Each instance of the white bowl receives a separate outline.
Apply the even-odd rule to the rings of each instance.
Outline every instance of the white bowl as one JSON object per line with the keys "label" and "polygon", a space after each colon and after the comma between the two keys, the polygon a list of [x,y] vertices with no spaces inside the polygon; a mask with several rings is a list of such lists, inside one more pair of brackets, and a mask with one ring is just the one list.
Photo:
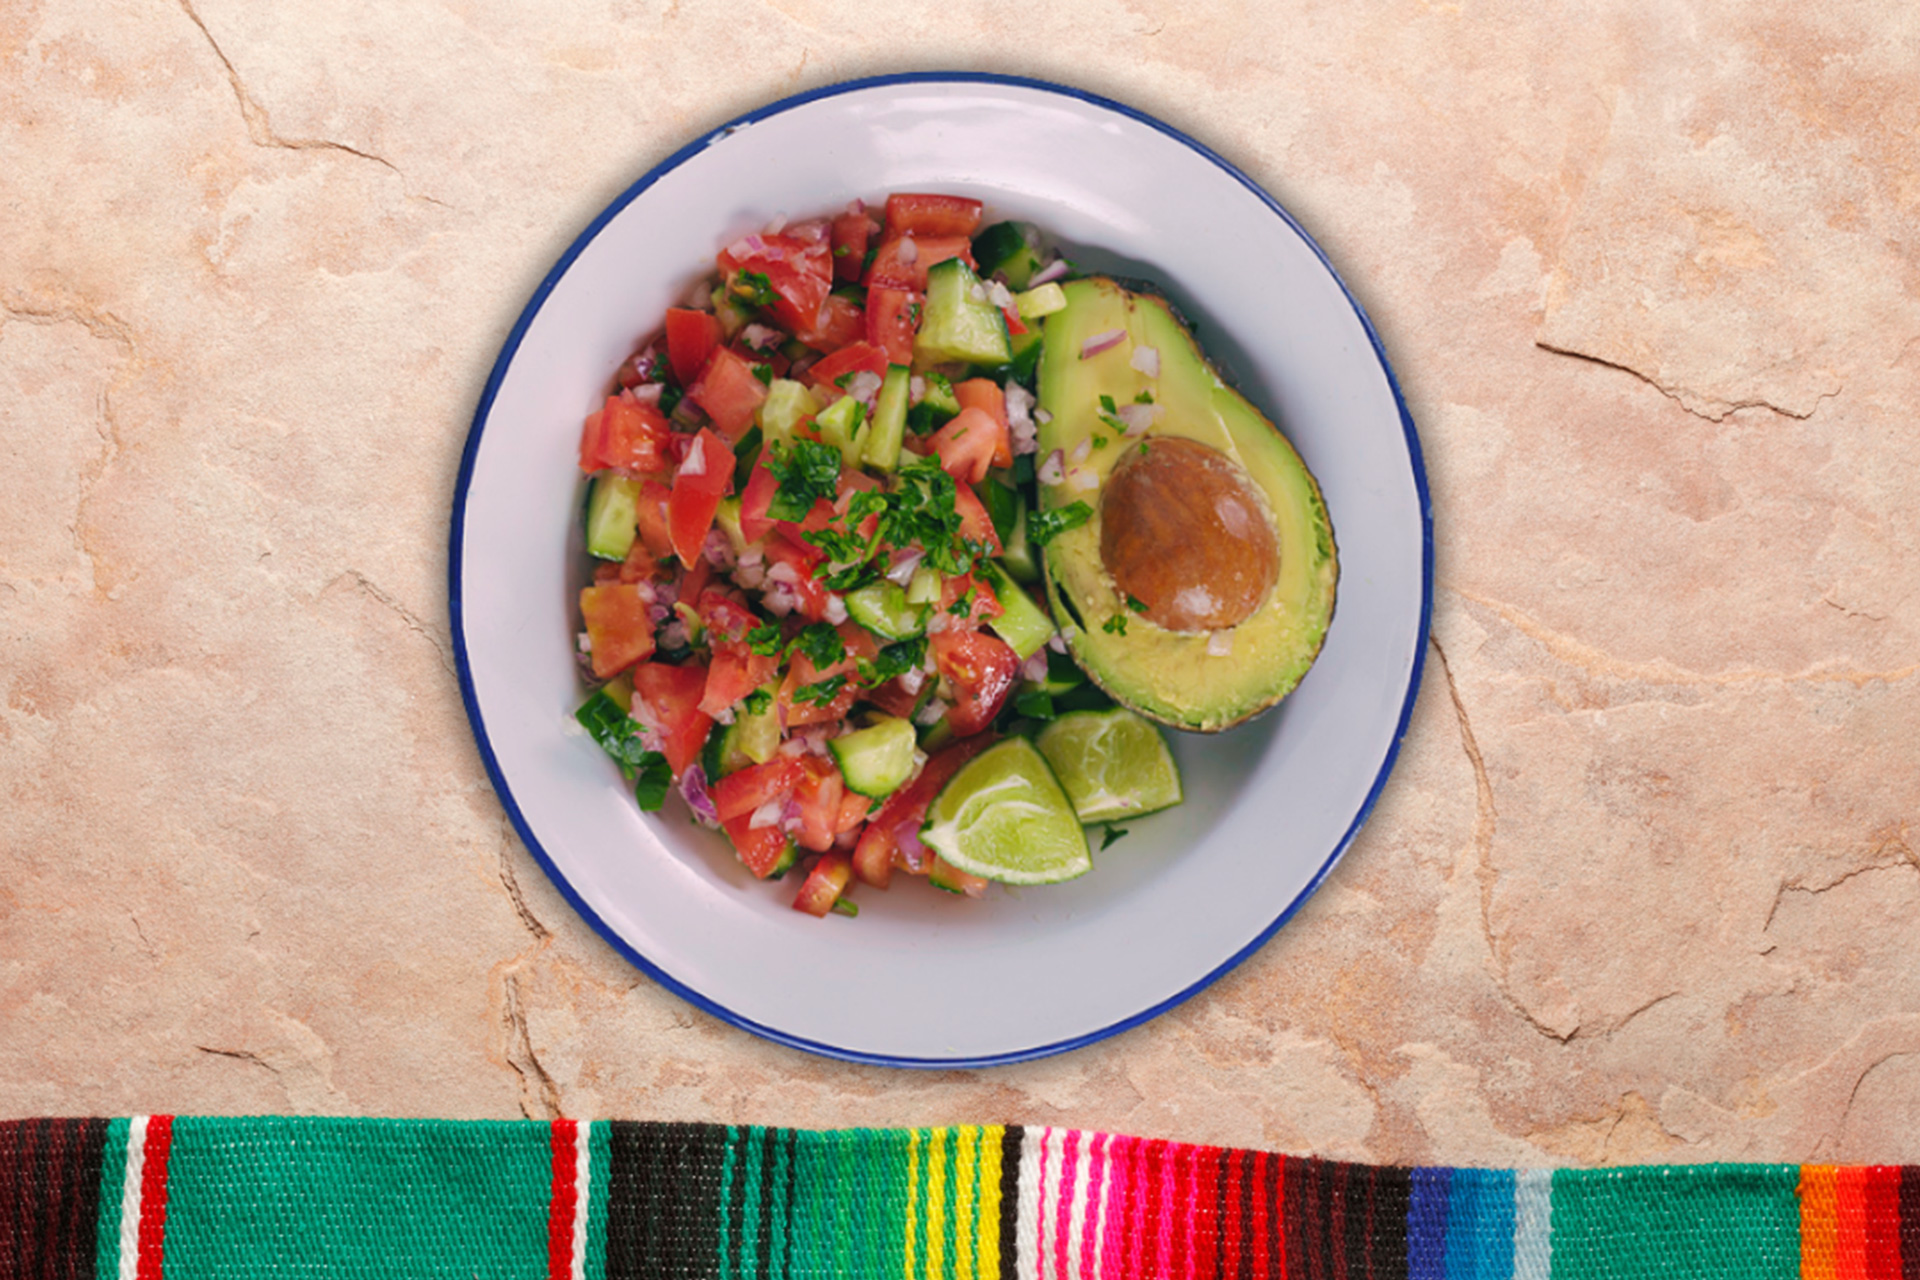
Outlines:
{"label": "white bowl", "polygon": [[[450,606],[462,691],[484,762],[522,839],[575,908],[632,963],[709,1013],[786,1044],[846,1059],[917,1067],[998,1064],[1060,1052],[1122,1031],[1193,995],[1259,947],[1310,895],[1351,840],[1386,780],[1418,689],[1432,592],[1430,511],[1416,433],[1371,326],[1313,242],[1269,196],[1202,145],[1127,107],[1059,86],[994,76],[943,74],[865,80],[785,99],[696,141],[635,183],[584,231],[537,290],[504,345],[475,416],[459,477],[451,531]],[[1316,666],[1282,706],[1244,728],[1216,736],[1172,735],[1188,793],[1183,807],[1136,822],[1088,876],[1068,884],[957,901],[917,881],[858,894],[860,917],[816,919],[791,910],[793,883],[756,884],[716,834],[695,828],[677,804],[649,817],[570,714],[584,695],[573,655],[582,567],[576,446],[581,423],[623,360],[729,240],[780,215],[807,217],[897,190],[941,191],[983,199],[990,217],[1032,220],[1084,265],[1152,280],[1190,316],[1208,353],[1291,438],[1322,485],[1341,555],[1337,611]]]}

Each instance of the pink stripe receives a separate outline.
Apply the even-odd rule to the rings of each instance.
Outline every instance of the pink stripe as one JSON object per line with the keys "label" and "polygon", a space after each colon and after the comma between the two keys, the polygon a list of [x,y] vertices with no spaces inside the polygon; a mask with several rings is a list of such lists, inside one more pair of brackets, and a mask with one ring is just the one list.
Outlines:
{"label": "pink stripe", "polygon": [[1068,1260],[1071,1229],[1071,1205],[1078,1160],[1078,1146],[1082,1132],[1070,1129],[1064,1136],[1062,1146],[1062,1161],[1055,1213],[1056,1228],[1055,1247],[1055,1276],[1062,1280],[1069,1276]]}
{"label": "pink stripe", "polygon": [[1040,1130],[1040,1142],[1038,1158],[1038,1173],[1035,1190],[1036,1201],[1035,1216],[1035,1275],[1038,1280],[1046,1280],[1046,1269],[1047,1175],[1050,1128]]}
{"label": "pink stripe", "polygon": [[1149,1187],[1147,1175],[1148,1140],[1138,1139],[1132,1144],[1129,1166],[1131,1184],[1130,1215],[1133,1220],[1128,1257],[1128,1276],[1141,1278],[1146,1272],[1145,1259],[1146,1231],[1149,1220]]}
{"label": "pink stripe", "polygon": [[1108,1179],[1108,1169],[1112,1135],[1108,1133],[1100,1136],[1098,1152],[1090,1152],[1090,1182],[1087,1199],[1086,1216],[1082,1233],[1082,1251],[1086,1264],[1082,1270],[1083,1276],[1098,1277],[1098,1260],[1102,1257],[1100,1207]]}
{"label": "pink stripe", "polygon": [[1127,1183],[1124,1166],[1128,1138],[1110,1135],[1105,1146],[1102,1173],[1107,1189],[1108,1206],[1101,1249],[1103,1266],[1102,1280],[1109,1275],[1118,1275],[1123,1264],[1128,1216],[1126,1209]]}

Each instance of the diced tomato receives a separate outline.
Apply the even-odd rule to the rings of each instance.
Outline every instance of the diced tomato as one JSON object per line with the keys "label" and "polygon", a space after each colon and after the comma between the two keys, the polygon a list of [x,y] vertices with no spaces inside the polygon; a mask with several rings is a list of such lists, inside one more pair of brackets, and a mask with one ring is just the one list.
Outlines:
{"label": "diced tomato", "polygon": [[615,581],[584,588],[580,596],[580,606],[590,646],[594,673],[597,678],[606,679],[649,657],[655,649],[654,631],[645,600],[637,585]]}
{"label": "diced tomato", "polygon": [[579,456],[583,472],[614,469],[636,476],[663,474],[671,468],[672,430],[666,419],[654,406],[642,404],[625,394],[609,397],[602,408],[585,419]]}
{"label": "diced tomato", "polygon": [[954,385],[955,398],[963,410],[972,407],[980,408],[990,414],[998,425],[999,433],[997,446],[992,465],[998,467],[1011,467],[1013,463],[1010,435],[1004,393],[998,384],[987,378],[973,378]]}
{"label": "diced tomato", "polygon": [[977,627],[1004,614],[1004,609],[991,586],[975,573],[943,579],[940,601],[940,609],[952,618],[951,608],[963,597],[971,596],[971,603],[965,616],[965,625]]}
{"label": "diced tomato", "polygon": [[771,681],[777,673],[779,664],[777,657],[753,652],[746,641],[737,641],[713,646],[705,690],[700,704],[701,710],[710,715],[717,715]]}
{"label": "diced tomato", "polygon": [[974,898],[982,897],[988,885],[988,880],[962,871],[936,855],[932,858],[928,874],[936,886]]}
{"label": "diced tomato", "polygon": [[836,393],[844,389],[841,379],[860,371],[872,372],[876,377],[884,376],[889,360],[885,352],[865,341],[856,341],[835,351],[814,364],[805,375],[817,387],[830,388]]}
{"label": "diced tomato", "polygon": [[925,291],[928,269],[938,262],[957,257],[963,259],[972,268],[975,264],[971,252],[971,241],[965,236],[941,236],[913,237],[912,262],[902,262],[902,238],[889,236],[878,248],[865,281],[869,288],[877,286]]}
{"label": "diced tomato", "polygon": [[865,315],[866,341],[884,352],[891,364],[911,365],[914,339],[924,304],[924,295],[911,290],[875,286],[868,291]]}
{"label": "diced tomato", "polygon": [[810,566],[819,564],[826,556],[805,535],[827,528],[837,515],[834,504],[823,498],[817,499],[804,518],[799,522],[780,520],[775,522],[776,529],[809,557]]}
{"label": "diced tomato", "polygon": [[794,336],[805,345],[819,351],[834,351],[862,338],[865,331],[865,319],[863,310],[851,300],[839,295],[829,295],[821,305],[816,323],[812,326],[796,331]]}
{"label": "diced tomato", "polygon": [[871,799],[848,788],[844,793],[834,825],[834,832],[837,837],[860,826],[865,821],[872,805]]}
{"label": "diced tomato", "polygon": [[632,669],[636,708],[644,704],[643,722],[660,732],[662,750],[676,779],[698,760],[714,720],[698,708],[706,682],[706,668],[695,661],[679,666],[647,661]]}
{"label": "diced tomato", "polygon": [[997,455],[1004,450],[1010,452],[1007,442],[1007,428],[983,408],[965,408],[932,436],[933,449],[940,456],[942,468],[965,484],[976,484],[984,480]]}
{"label": "diced tomato", "polygon": [[708,359],[720,343],[723,331],[719,320],[713,313],[683,308],[670,308],[666,314],[665,329],[669,364],[677,381],[682,388],[690,388],[698,378]]}
{"label": "diced tomato", "polygon": [[778,823],[755,828],[751,827],[750,814],[744,814],[722,824],[741,861],[757,879],[766,879],[784,861],[791,845],[790,838]]}
{"label": "diced tomato", "polygon": [[803,848],[819,852],[831,848],[836,831],[835,827],[845,789],[838,767],[827,757],[810,755],[801,758],[805,766],[805,775],[795,788],[794,797],[800,808],[800,829],[797,839]]}
{"label": "diced tomato", "polygon": [[972,486],[965,483],[956,483],[955,508],[960,518],[960,535],[965,540],[986,546],[992,555],[1000,555],[1003,549],[990,515]]}
{"label": "diced tomato", "polygon": [[830,245],[822,235],[800,236],[789,234],[763,234],[744,237],[718,255],[720,271],[731,279],[737,273],[753,272],[765,276],[775,297],[768,311],[773,320],[792,333],[810,329],[817,324],[821,307],[831,289],[834,271]]}
{"label": "diced tomato", "polygon": [[711,785],[710,794],[719,818],[723,823],[742,815],[750,815],[763,805],[793,791],[807,775],[800,757],[776,756],[765,764],[750,765],[735,771]]}
{"label": "diced tomato", "polygon": [[890,715],[901,718],[909,718],[921,703],[924,684],[921,693],[908,693],[901,683],[899,677],[894,677],[863,692],[862,698]]}
{"label": "diced tomato", "polygon": [[691,568],[699,558],[720,501],[730,488],[735,459],[730,446],[710,429],[703,428],[695,439],[675,478],[668,503],[668,515],[673,547],[683,565]]}
{"label": "diced tomato", "polygon": [[692,566],[680,574],[679,591],[692,599],[697,599],[712,578],[712,563],[703,556]]}
{"label": "diced tomato", "polygon": [[639,540],[648,555],[657,560],[672,556],[674,552],[667,512],[670,491],[665,484],[650,480],[642,484],[636,503]]}
{"label": "diced tomato", "polygon": [[912,234],[918,236],[953,236],[970,237],[977,231],[984,207],[978,200],[939,194],[895,193],[888,196],[885,213],[886,228],[889,235]]}
{"label": "diced tomato", "polygon": [[729,348],[721,347],[714,350],[697,379],[687,391],[687,396],[707,413],[715,428],[729,445],[745,433],[767,393],[767,387],[755,373],[753,364]]}
{"label": "diced tomato", "polygon": [[764,538],[774,525],[772,518],[767,514],[778,490],[778,482],[766,464],[764,456],[756,462],[741,498],[741,532],[748,542],[757,542]]}
{"label": "diced tomato", "polygon": [[963,737],[978,733],[989,725],[1008,700],[1021,664],[1013,649],[1000,640],[981,631],[950,629],[932,636],[931,647],[937,666],[954,690],[954,698],[947,717],[954,732]]}
{"label": "diced tomato", "polygon": [[1009,336],[1025,336],[1029,331],[1015,305],[1008,305],[1001,308],[1007,325]]}
{"label": "diced tomato", "polygon": [[[795,653],[778,696],[784,722],[789,729],[806,725],[844,719],[860,692],[856,679],[858,662],[873,660],[878,651],[877,643],[863,627],[848,621],[836,629],[842,640],[844,654],[841,660],[819,669],[805,653]],[[815,699],[802,699],[798,695],[803,688],[845,676],[844,682],[825,703]]]}
{"label": "diced tomato", "polygon": [[874,229],[872,221],[863,208],[850,210],[836,217],[832,222],[831,245],[835,278],[841,282],[854,283],[860,279],[869,241]]}
{"label": "diced tomato", "polygon": [[851,878],[851,865],[849,857],[842,853],[827,853],[818,860],[802,885],[793,905],[795,909],[819,917],[825,917],[842,894]]}
{"label": "diced tomato", "polygon": [[917,831],[931,802],[958,769],[994,741],[993,735],[984,734],[955,742],[934,753],[922,767],[919,774],[888,797],[869,822],[856,848],[853,861],[855,872],[863,882],[884,889],[889,885],[899,828],[910,824]]}

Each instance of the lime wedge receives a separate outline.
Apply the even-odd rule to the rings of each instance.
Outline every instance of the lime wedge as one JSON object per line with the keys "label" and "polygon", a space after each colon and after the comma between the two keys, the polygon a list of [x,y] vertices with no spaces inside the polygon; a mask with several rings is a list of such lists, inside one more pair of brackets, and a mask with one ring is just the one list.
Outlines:
{"label": "lime wedge", "polygon": [[1158,728],[1131,711],[1118,708],[1104,711],[1078,711],[1061,716],[1041,730],[1035,742],[1069,797],[1080,822],[1091,824],[1112,821],[1157,811],[1182,802],[1182,788],[1178,770]]}
{"label": "lime wedge", "polygon": [[1027,739],[1014,736],[991,747],[962,766],[931,803],[919,838],[959,871],[1010,884],[1046,884],[1071,879],[1091,870],[1092,862],[1082,825],[1044,758]]}

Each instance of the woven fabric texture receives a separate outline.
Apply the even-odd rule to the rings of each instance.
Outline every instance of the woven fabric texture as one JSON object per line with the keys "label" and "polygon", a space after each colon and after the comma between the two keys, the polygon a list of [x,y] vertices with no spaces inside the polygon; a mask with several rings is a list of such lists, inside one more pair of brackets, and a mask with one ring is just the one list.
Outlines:
{"label": "woven fabric texture", "polygon": [[0,1122],[0,1280],[82,1277],[152,1280],[210,1277],[517,1277],[757,1280],[843,1276],[895,1280],[1239,1280],[1629,1280],[1640,1277],[1920,1280],[1920,1168],[1712,1164],[1553,1171],[1367,1166],[1073,1130],[992,1126],[831,1132],[642,1122],[482,1122],[148,1116]]}

